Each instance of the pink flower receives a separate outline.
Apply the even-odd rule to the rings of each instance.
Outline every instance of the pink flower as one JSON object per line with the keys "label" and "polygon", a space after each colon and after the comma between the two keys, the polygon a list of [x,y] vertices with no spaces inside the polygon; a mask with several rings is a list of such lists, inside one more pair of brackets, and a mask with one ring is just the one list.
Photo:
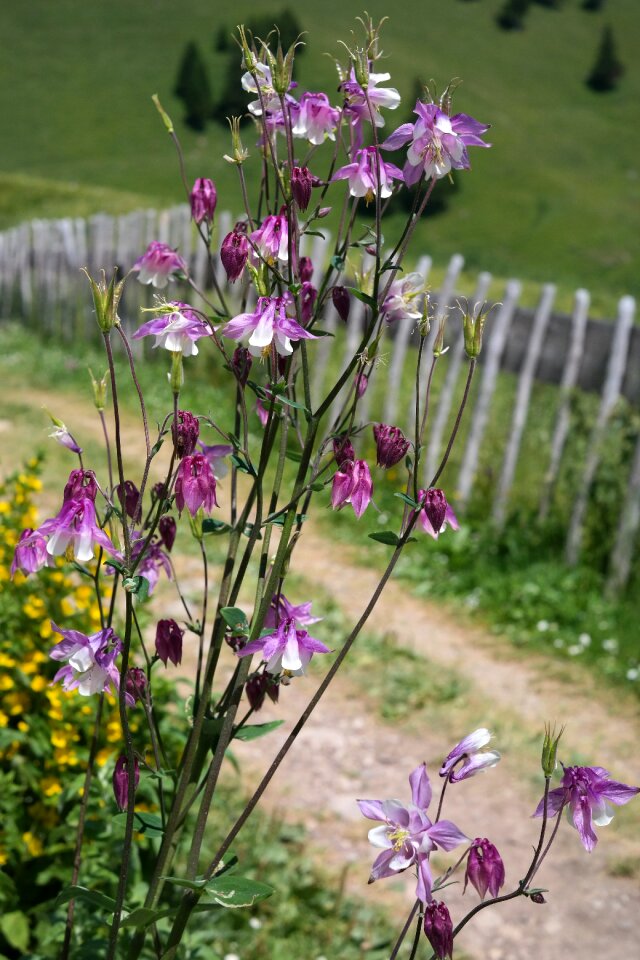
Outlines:
{"label": "pink flower", "polygon": [[39,531],[27,527],[21,534],[18,543],[15,548],[10,574],[12,579],[18,569],[27,576],[31,573],[37,572],[45,566],[53,566],[54,562],[48,553],[46,541]]}
{"label": "pink flower", "polygon": [[256,80],[249,71],[244,74],[241,79],[242,88],[246,91],[255,94],[259,92],[261,97],[249,103],[248,110],[254,117],[260,117],[264,111],[280,109],[280,99],[274,88],[270,69],[267,64],[257,62],[255,66]]}
{"label": "pink flower", "polygon": [[466,869],[464,891],[469,882],[474,886],[483,901],[488,890],[491,897],[496,897],[505,881],[505,868],[501,857],[495,846],[485,838],[476,838],[473,842],[469,852]]}
{"label": "pink flower", "polygon": [[39,528],[38,532],[43,536],[48,537],[47,552],[52,556],[64,555],[70,549],[74,557],[80,564],[93,560],[95,545],[100,546],[110,554],[118,558],[119,554],[104,531],[98,527],[94,502],[89,496],[66,499],[57,517],[46,520]]}
{"label": "pink flower", "polygon": [[392,179],[404,180],[402,171],[393,164],[385,162],[379,157],[379,153],[373,145],[356,151],[354,161],[338,169],[333,176],[332,180],[348,179],[349,183],[350,194],[355,197],[365,197],[367,202],[371,202],[378,193],[378,161],[380,169],[380,196],[385,199],[392,194]]}
{"label": "pink flower", "polygon": [[293,298],[287,290],[281,297],[260,297],[253,312],[239,315],[229,321],[223,331],[224,336],[237,341],[250,333],[248,343],[250,352],[255,356],[262,356],[267,348],[275,341],[276,350],[280,356],[288,356],[294,351],[290,342],[302,339],[316,339],[314,335],[308,332],[292,317],[287,315],[286,310],[293,306]]}
{"label": "pink flower", "polygon": [[[65,691],[77,690],[82,697],[107,691],[113,692],[119,689],[119,671],[114,663],[121,650],[122,643],[110,627],[88,636],[76,630],[63,630],[51,620],[51,626],[54,631],[62,635],[63,639],[49,651],[49,656],[55,660],[66,660],[67,664],[59,669],[51,683],[61,682]],[[128,695],[127,702],[133,706],[134,699]]]}
{"label": "pink flower", "polygon": [[442,490],[435,488],[431,488],[427,490],[420,489],[418,499],[421,503],[424,498],[424,505],[420,512],[420,522],[425,532],[437,540],[439,535],[445,531],[448,524],[454,530],[459,530],[459,523]]}
{"label": "pink flower", "polygon": [[353,130],[355,146],[360,146],[363,138],[362,125],[364,121],[371,122],[371,114],[376,127],[383,127],[385,122],[380,110],[384,108],[389,109],[396,109],[399,105],[401,98],[396,88],[378,88],[378,84],[390,80],[390,73],[369,73],[366,98],[363,89],[356,80],[353,68],[349,80],[342,83],[340,88],[345,95],[344,111],[346,116],[351,117],[351,125]]}
{"label": "pink flower", "polygon": [[306,630],[297,630],[294,618],[286,618],[280,624],[275,632],[261,637],[249,643],[236,653],[241,658],[258,652],[266,663],[266,671],[273,675],[283,672],[294,675],[301,675],[314,653],[327,653],[332,652],[325,644],[309,635]]}
{"label": "pink flower", "polygon": [[141,325],[132,335],[134,339],[139,339],[149,335],[154,335],[156,339],[154,349],[161,346],[172,352],[181,352],[185,357],[199,354],[196,344],[198,339],[211,335],[211,329],[189,305],[178,301],[172,301],[167,306],[176,310],[163,313],[159,316]]}
{"label": "pink flower", "polygon": [[205,220],[210,226],[213,222],[217,201],[217,193],[215,185],[212,180],[205,178],[197,178],[192,189],[190,196],[190,203],[193,220],[199,225]]}
{"label": "pink flower", "polygon": [[[112,779],[112,783],[116,804],[121,811],[126,811],[128,803],[129,782],[128,765],[126,756],[120,755],[115,763]],[[134,756],[134,773],[135,791],[139,783],[139,766],[137,758]]]}
{"label": "pink flower", "polygon": [[158,241],[152,241],[146,251],[135,263],[132,269],[138,272],[138,280],[144,284],[152,284],[159,289],[164,288],[170,279],[174,279],[175,274],[186,273],[187,267],[185,262],[176,251],[166,244]]}
{"label": "pink flower", "polygon": [[176,666],[181,663],[184,631],[180,628],[175,620],[171,619],[163,619],[158,621],[156,628],[155,650],[159,658],[166,667],[169,660]]}
{"label": "pink flower", "polygon": [[265,617],[264,623],[265,627],[277,627],[280,621],[284,619],[293,619],[297,628],[299,629],[320,621],[324,618],[311,616],[311,612],[312,600],[295,606],[282,594],[272,597],[271,604]]}
{"label": "pink flower", "polygon": [[300,99],[298,116],[292,130],[293,136],[305,138],[315,145],[321,145],[326,139],[335,140],[335,133],[340,117],[340,111],[330,105],[327,95],[323,93],[304,92]]}
{"label": "pink flower", "polygon": [[185,505],[194,517],[202,505],[206,513],[210,513],[214,506],[219,506],[216,497],[216,481],[210,466],[204,455],[199,453],[184,457],[180,464],[175,486],[176,504],[181,515]]}
{"label": "pink flower", "polygon": [[249,248],[249,243],[245,234],[236,227],[223,240],[220,251],[220,259],[226,272],[228,281],[232,283],[236,281],[242,273],[248,258]]}
{"label": "pink flower", "polygon": [[[288,224],[284,206],[279,214],[267,216],[260,228],[252,232],[250,239],[266,262],[273,264],[278,260],[284,263],[288,261]],[[254,252],[252,259],[257,259]]]}
{"label": "pink flower", "polygon": [[399,462],[406,454],[411,444],[398,427],[377,423],[372,427],[377,449],[377,465],[386,468],[390,468]]}
{"label": "pink flower", "polygon": [[491,733],[485,728],[479,728],[461,740],[448,755],[441,767],[439,773],[440,777],[446,777],[453,783],[469,778],[486,769],[495,766],[501,758],[500,752],[494,751],[478,752],[491,741]]}
{"label": "pink flower", "polygon": [[361,517],[371,500],[373,488],[370,472],[368,465],[365,460],[344,461],[334,476],[332,487],[332,509],[340,509],[346,504],[351,504],[357,518]]}
{"label": "pink flower", "polygon": [[381,313],[388,324],[404,319],[419,320],[423,315],[422,305],[425,292],[425,283],[423,277],[418,273],[411,273],[392,282],[382,305]]}

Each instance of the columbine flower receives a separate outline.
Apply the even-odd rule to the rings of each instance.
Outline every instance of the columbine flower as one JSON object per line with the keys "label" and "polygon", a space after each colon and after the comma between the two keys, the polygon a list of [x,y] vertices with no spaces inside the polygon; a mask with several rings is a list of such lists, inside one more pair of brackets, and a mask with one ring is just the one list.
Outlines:
{"label": "columbine flower", "polygon": [[332,107],[326,94],[321,93],[304,92],[300,98],[299,108],[296,121],[292,129],[293,136],[305,138],[314,145],[321,145],[327,137],[331,140],[335,140],[335,133],[340,117],[340,111]]}
{"label": "columbine flower", "polygon": [[293,305],[293,298],[287,290],[281,297],[260,297],[253,312],[238,315],[227,323],[223,331],[224,335],[230,339],[239,340],[250,332],[248,343],[250,352],[255,356],[264,355],[266,349],[275,341],[276,350],[283,357],[294,352],[290,342],[302,339],[316,339],[315,335],[308,332],[293,318],[287,315],[286,310]]}
{"label": "columbine flower", "polygon": [[198,444],[202,453],[208,461],[216,480],[222,479],[228,472],[228,465],[223,461],[234,452],[233,446],[227,444],[207,445],[200,441]]}
{"label": "columbine flower", "polygon": [[[440,777],[447,777],[452,784],[470,777],[483,770],[496,765],[502,757],[497,751],[477,752],[491,740],[491,733],[485,728],[479,728],[460,741],[447,756],[440,769],[439,773]],[[458,770],[454,769],[462,760],[462,765]]]}
{"label": "columbine flower", "polygon": [[411,789],[411,803],[405,806],[398,800],[357,800],[362,815],[370,819],[384,822],[382,826],[374,828],[369,832],[369,841],[375,846],[383,849],[373,864],[369,883],[399,873],[414,865],[417,871],[416,897],[423,902],[430,901],[432,880],[429,864],[430,853],[439,847],[447,852],[468,839],[452,821],[441,820],[434,824],[427,815],[426,811],[431,800],[432,791],[425,765],[423,763],[408,776]]}
{"label": "columbine flower", "polygon": [[166,244],[158,241],[152,241],[145,252],[135,263],[132,269],[138,272],[138,280],[144,284],[153,284],[156,288],[161,289],[165,287],[170,279],[173,279],[175,274],[186,273],[187,269],[186,263],[176,251]]}
{"label": "columbine flower", "polygon": [[356,460],[352,461],[345,461],[333,477],[332,492],[332,509],[340,509],[346,504],[352,504],[356,518],[360,518],[366,509],[372,497],[373,486],[368,465],[365,460]]}
{"label": "columbine flower", "polygon": [[305,211],[309,205],[314,179],[306,166],[301,167],[293,166],[291,173],[291,192],[300,210]]}
{"label": "columbine flower", "polygon": [[411,140],[403,173],[405,182],[410,187],[424,175],[427,179],[444,177],[453,169],[470,169],[470,164],[467,150],[468,146],[490,147],[480,138],[490,127],[465,114],[460,114],[450,117],[434,104],[417,101],[415,109],[418,119],[415,124],[407,123],[400,126],[381,146],[385,149],[396,150]]}
{"label": "columbine flower", "polygon": [[158,621],[156,629],[155,647],[158,657],[166,667],[169,660],[177,667],[181,662],[184,631],[180,628],[175,620],[171,619],[163,619]]}
{"label": "columbine flower", "polygon": [[374,424],[373,431],[377,449],[377,465],[387,469],[398,463],[406,454],[411,444],[398,427],[382,424]]}
{"label": "columbine flower", "polygon": [[392,192],[392,179],[403,180],[403,172],[393,164],[383,161],[374,145],[356,151],[354,161],[340,168],[334,173],[332,180],[349,179],[350,194],[355,197],[365,197],[367,202],[371,202],[378,193],[378,162],[380,178],[380,198],[388,198]]}
{"label": "columbine flower", "polygon": [[282,671],[295,676],[303,675],[304,670],[314,653],[330,653],[330,649],[319,640],[310,636],[306,630],[297,630],[294,618],[285,618],[280,624],[275,633],[269,634],[252,641],[236,653],[240,657],[260,653],[262,658],[266,663],[266,671],[274,676]]}
{"label": "columbine flower", "polygon": [[248,679],[245,685],[245,692],[251,708],[255,711],[260,710],[264,703],[265,697],[267,694],[273,703],[277,703],[279,698],[279,685],[275,682],[273,677],[266,672],[256,674]]}
{"label": "columbine flower", "polygon": [[[126,756],[120,755],[115,763],[112,781],[114,796],[118,808],[123,812],[127,809],[128,802],[129,782],[128,766]],[[139,783],[139,766],[137,758],[134,755],[134,793],[137,788]]]}
{"label": "columbine flower", "polygon": [[342,469],[347,462],[355,460],[355,452],[352,444],[348,436],[334,437],[332,444],[334,457],[339,468]]}
{"label": "columbine flower", "polygon": [[226,235],[222,243],[220,251],[220,259],[226,272],[228,281],[232,283],[236,281],[242,273],[248,258],[249,248],[249,243],[245,233],[240,230],[236,227],[233,231]]}
{"label": "columbine flower", "polygon": [[282,207],[279,214],[267,216],[260,227],[251,234],[251,241],[265,261],[272,264],[277,260],[286,263],[288,259],[288,224],[286,214],[286,208]]}
{"label": "columbine flower", "polygon": [[207,178],[197,178],[192,189],[190,196],[190,203],[192,216],[195,223],[199,225],[205,220],[210,226],[213,222],[217,201],[217,193],[215,185],[213,181]]}
{"label": "columbine flower", "polygon": [[277,627],[280,622],[285,619],[293,619],[297,628],[301,628],[320,621],[324,618],[320,617],[315,617],[311,615],[312,600],[295,606],[282,594],[272,596],[271,604],[265,617],[264,623],[265,627]]}
{"label": "columbine flower", "polygon": [[485,838],[476,838],[470,847],[465,875],[464,891],[469,882],[474,886],[483,901],[488,890],[491,897],[497,897],[499,892],[505,881],[505,871],[503,862],[498,851],[494,845]]}
{"label": "columbine flower", "polygon": [[[581,841],[587,852],[591,852],[597,844],[597,837],[592,825],[605,826],[614,818],[611,804],[620,805],[626,804],[639,792],[640,788],[627,785],[610,779],[608,771],[601,767],[565,767],[561,787],[549,792],[547,810],[549,816],[554,818],[566,805],[568,817],[578,831]],[[544,797],[537,808],[533,816],[538,817],[542,816],[544,808]]]}
{"label": "columbine flower", "polygon": [[311,258],[306,256],[300,258],[298,267],[299,277],[301,282],[311,282],[313,278],[314,267]]}
{"label": "columbine flower", "polygon": [[12,579],[18,569],[25,575],[37,572],[45,566],[53,566],[54,562],[47,552],[45,539],[38,530],[27,528],[21,533],[18,543],[15,548],[10,574]]}
{"label": "columbine flower", "polygon": [[189,456],[194,452],[199,436],[199,422],[196,416],[187,411],[178,411],[173,429],[174,435],[174,448],[179,459]]}
{"label": "columbine flower", "polygon": [[160,520],[158,526],[158,531],[162,542],[168,552],[171,552],[175,540],[177,528],[176,522],[174,518],[170,516],[163,516]]}
{"label": "columbine flower", "polygon": [[453,950],[453,925],[449,911],[445,903],[433,900],[426,906],[424,914],[424,930],[433,950],[437,960],[443,960],[447,957],[451,958]]}
{"label": "columbine flower", "polygon": [[207,513],[211,512],[212,508],[219,505],[216,498],[216,481],[207,459],[201,454],[194,454],[184,458],[180,464],[175,486],[176,504],[181,515],[185,505],[194,517],[198,510],[202,506]]}
{"label": "columbine flower", "polygon": [[[352,68],[349,80],[342,83],[340,89],[345,93],[345,104],[344,111],[346,116],[351,117],[351,122],[355,143],[358,147],[362,142],[362,125],[364,120],[370,122],[372,113],[376,128],[384,126],[385,120],[380,112],[381,108],[396,109],[401,99],[399,92],[394,88],[377,88],[377,85],[390,79],[390,73],[369,73],[366,98],[363,89],[355,78],[355,73]],[[370,106],[366,103],[368,98]]]}
{"label": "columbine flower", "polygon": [[448,524],[454,530],[459,530],[459,523],[442,490],[435,488],[419,490],[418,500],[424,503],[420,513],[420,522],[425,532],[437,540],[439,535],[445,531]]}
{"label": "columbine flower", "polygon": [[124,490],[122,485],[118,484],[115,489],[115,494],[127,516],[136,522],[140,522],[141,516],[141,506],[139,500],[139,491],[135,484],[129,480],[124,480]]}
{"label": "columbine flower", "polygon": [[63,492],[63,501],[85,497],[95,502],[98,489],[95,474],[92,470],[84,470],[79,468],[71,471]]}
{"label": "columbine flower", "polygon": [[318,294],[316,287],[309,281],[304,281],[301,286],[300,293],[300,314],[303,323],[307,324],[312,318]]}
{"label": "columbine flower", "polygon": [[[145,549],[144,555],[136,568],[136,573],[148,580],[148,595],[152,594],[159,580],[161,571],[165,573],[168,579],[172,580],[172,570],[169,558],[162,548],[163,543],[162,539],[152,539]],[[133,540],[132,549],[132,560],[136,560],[141,552],[145,541],[142,534],[134,532],[132,536]]]}
{"label": "columbine flower", "polygon": [[419,320],[423,317],[422,305],[425,288],[424,278],[418,273],[413,273],[393,281],[390,286],[381,308],[381,312],[386,322],[391,323],[404,319]]}
{"label": "columbine flower", "polygon": [[87,496],[65,499],[58,515],[45,521],[39,528],[38,532],[43,536],[48,537],[47,552],[52,556],[64,555],[70,549],[75,559],[82,564],[93,560],[95,544],[99,546],[114,556],[120,556],[106,534],[97,526],[95,506],[93,500]]}
{"label": "columbine flower", "polygon": [[167,304],[167,308],[176,308],[172,311],[163,313],[159,316],[141,325],[132,335],[135,340],[150,335],[154,335],[156,339],[154,349],[161,346],[174,353],[180,352],[185,356],[198,355],[196,341],[203,337],[210,335],[211,329],[193,309],[186,304],[178,301],[172,301]]}
{"label": "columbine flower", "polygon": [[[53,679],[52,684],[61,681],[65,691],[77,689],[81,696],[88,696],[105,691],[114,692],[119,689],[119,672],[114,663],[121,650],[122,643],[110,627],[89,636],[75,630],[64,630],[51,621],[52,629],[63,636],[62,640],[49,651],[49,656],[56,661],[66,660],[67,664],[59,669]],[[134,704],[132,697],[130,705]]]}
{"label": "columbine flower", "polygon": [[49,437],[54,439],[68,449],[77,454],[82,453],[82,449],[77,442],[64,423],[49,413],[49,415],[55,427],[49,435]]}
{"label": "columbine flower", "polygon": [[348,319],[350,310],[350,297],[347,288],[341,285],[333,286],[332,293],[332,301],[335,308],[342,321],[346,323]]}
{"label": "columbine flower", "polygon": [[261,98],[249,103],[248,109],[251,114],[256,117],[262,116],[263,111],[276,110],[280,107],[280,99],[274,88],[270,69],[268,65],[257,61],[255,67],[256,79],[248,71],[241,77],[241,85],[245,91],[256,94],[260,91]]}

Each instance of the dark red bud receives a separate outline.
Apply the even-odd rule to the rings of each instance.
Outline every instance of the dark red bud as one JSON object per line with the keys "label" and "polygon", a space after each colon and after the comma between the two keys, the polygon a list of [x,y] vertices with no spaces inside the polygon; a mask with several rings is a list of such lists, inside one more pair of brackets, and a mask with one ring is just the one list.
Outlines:
{"label": "dark red bud", "polygon": [[350,310],[350,296],[345,286],[334,286],[332,290],[332,298],[333,304],[340,318],[346,323],[348,319]]}
{"label": "dark red bud", "polygon": [[[118,808],[122,811],[127,809],[128,802],[129,780],[127,761],[126,756],[122,755],[118,757],[115,765],[112,780],[114,795]],[[137,788],[139,781],[139,767],[137,759],[134,756],[134,774],[135,788]]]}
{"label": "dark red bud", "polygon": [[299,263],[299,275],[301,283],[307,282],[311,282],[313,275],[313,263],[309,257],[301,257]]}
{"label": "dark red bud", "polygon": [[184,632],[173,619],[167,619],[158,621],[156,631],[156,639],[155,644],[156,652],[159,658],[166,666],[169,660],[176,666],[180,664],[182,657],[182,650],[183,636]]}
{"label": "dark red bud", "polygon": [[239,278],[243,271],[248,258],[249,244],[246,236],[236,228],[225,237],[222,243],[220,251],[220,259],[226,272],[228,280],[231,284]]}
{"label": "dark red bud", "polygon": [[170,516],[163,516],[160,520],[158,526],[158,530],[161,540],[167,551],[171,552],[175,540],[177,527],[175,519]]}
{"label": "dark red bud", "polygon": [[431,488],[426,491],[424,503],[424,511],[434,531],[439,533],[445,520],[446,512],[448,504],[444,493],[441,489]]}
{"label": "dark red bud", "polygon": [[195,449],[199,436],[199,423],[196,417],[188,411],[178,411],[177,419],[174,423],[174,445],[176,453],[179,459],[192,455]]}
{"label": "dark red bud", "polygon": [[138,524],[141,519],[141,505],[139,502],[139,491],[132,481],[126,480],[124,483],[124,493],[120,484],[115,488],[116,495],[126,515],[132,519]]}

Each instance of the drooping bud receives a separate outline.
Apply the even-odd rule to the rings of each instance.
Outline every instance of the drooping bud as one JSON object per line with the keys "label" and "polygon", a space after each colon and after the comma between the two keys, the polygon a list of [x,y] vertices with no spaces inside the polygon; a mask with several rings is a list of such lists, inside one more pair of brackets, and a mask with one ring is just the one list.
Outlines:
{"label": "drooping bud", "polygon": [[106,397],[108,370],[101,379],[96,380],[90,368],[88,370],[92,384],[94,399],[94,405],[98,411],[104,411],[106,404]]}
{"label": "drooping bud", "polygon": [[226,272],[228,281],[232,283],[236,281],[242,273],[248,258],[249,246],[247,237],[236,228],[223,239],[220,251],[220,259]]}
{"label": "drooping bud", "polygon": [[264,672],[255,675],[248,680],[245,686],[245,691],[251,707],[254,711],[260,710],[263,706],[266,694],[274,703],[278,702],[279,694],[279,686],[274,681],[270,674]]}
{"label": "drooping bud", "polygon": [[158,501],[164,494],[165,487],[164,482],[160,481],[155,483],[151,489],[151,496],[154,503]]}
{"label": "drooping bud", "polygon": [[168,552],[171,552],[175,540],[177,527],[175,519],[170,516],[162,516],[158,525],[158,530],[161,541]]}
{"label": "drooping bud", "polygon": [[332,290],[332,298],[333,304],[340,318],[346,323],[348,319],[350,310],[350,297],[346,287],[338,285],[340,286],[334,286]]}
{"label": "drooping bud", "polygon": [[308,324],[313,315],[318,293],[317,289],[308,280],[302,283],[300,294],[301,319],[303,324]]}
{"label": "drooping bud", "polygon": [[231,361],[231,366],[241,386],[245,388],[253,361],[252,355],[246,347],[238,346],[234,352]]}
{"label": "drooping bud", "polygon": [[182,657],[182,648],[184,631],[180,628],[175,620],[171,619],[164,619],[157,622],[155,645],[156,652],[159,658],[166,667],[169,660],[176,666],[180,664]]}
{"label": "drooping bud", "polygon": [[556,737],[555,725],[553,729],[547,724],[545,728],[541,760],[541,765],[545,778],[550,778],[553,774],[557,766],[557,758],[558,746],[565,727],[562,727]]}
{"label": "drooping bud", "polygon": [[291,192],[300,210],[305,211],[309,204],[311,198],[312,182],[311,174],[306,166],[300,167],[294,166],[291,173]]}
{"label": "drooping bud", "polygon": [[547,902],[542,892],[536,890],[536,892],[529,894],[529,899],[536,904],[541,905]]}
{"label": "drooping bud", "polygon": [[71,471],[63,493],[63,501],[80,498],[89,498],[95,502],[98,489],[95,474],[92,470],[87,470],[78,469]]}
{"label": "drooping bud", "polygon": [[445,520],[448,503],[444,493],[441,489],[435,488],[430,488],[425,493],[423,509],[435,532],[439,532]]}
{"label": "drooping bud", "polygon": [[310,282],[312,281],[314,268],[310,257],[300,257],[299,264],[299,275],[301,283]]}
{"label": "drooping bud", "polygon": [[190,196],[190,203],[192,216],[195,223],[199,225],[204,221],[210,226],[213,222],[217,201],[217,191],[214,182],[207,178],[197,178],[192,189]]}
{"label": "drooping bud", "polygon": [[483,312],[481,308],[476,316],[467,311],[463,315],[463,328],[465,352],[470,359],[474,359],[479,356],[482,348],[482,340],[485,323],[489,311]]}
{"label": "drooping bud", "polygon": [[82,454],[82,449],[63,422],[54,416],[51,412],[44,408],[48,414],[54,427],[53,431],[49,435],[49,437],[55,439],[63,446],[77,454]]}
{"label": "drooping bud", "polygon": [[199,438],[199,421],[194,415],[187,411],[178,411],[177,418],[174,424],[173,434],[174,446],[178,458],[182,460],[186,456],[191,456],[195,450],[196,444]]}
{"label": "drooping bud", "polygon": [[505,881],[505,870],[503,862],[497,849],[492,843],[485,838],[476,838],[473,842],[468,856],[464,889],[469,881],[477,891],[482,901],[488,891],[491,897],[496,897]]}
{"label": "drooping bud", "polygon": [[451,958],[453,950],[453,926],[450,914],[445,903],[433,900],[426,905],[424,915],[424,931],[438,960],[443,960],[447,957]]}
{"label": "drooping bud", "polygon": [[141,516],[141,505],[139,502],[139,491],[132,481],[126,480],[124,483],[124,491],[119,483],[115,490],[116,495],[126,515],[136,522],[140,522]]}
{"label": "drooping bud", "polygon": [[117,311],[125,281],[116,282],[117,274],[116,268],[110,281],[107,285],[105,270],[101,270],[101,278],[97,281],[93,280],[86,269],[82,268],[89,281],[93,298],[96,317],[99,326],[103,333],[109,332],[115,324],[119,322]]}
{"label": "drooping bud", "polygon": [[372,427],[377,449],[377,463],[379,467],[389,468],[400,462],[406,454],[410,445],[409,441],[398,427],[382,424],[376,424]]}
{"label": "drooping bud", "polygon": [[[112,781],[115,800],[118,807],[121,811],[127,810],[129,787],[129,776],[126,756],[120,755],[117,760],[114,769]],[[137,759],[134,756],[134,776],[135,788],[137,788],[139,781],[139,767]]]}
{"label": "drooping bud", "polygon": [[355,460],[355,452],[352,444],[348,436],[343,436],[333,438],[333,451],[337,466],[341,469],[346,462]]}
{"label": "drooping bud", "polygon": [[356,375],[354,379],[354,384],[358,400],[363,397],[367,390],[369,382],[369,377],[364,370],[360,370]]}
{"label": "drooping bud", "polygon": [[126,691],[136,702],[144,700],[147,686],[147,678],[145,673],[142,669],[133,667],[127,671],[126,684]]}

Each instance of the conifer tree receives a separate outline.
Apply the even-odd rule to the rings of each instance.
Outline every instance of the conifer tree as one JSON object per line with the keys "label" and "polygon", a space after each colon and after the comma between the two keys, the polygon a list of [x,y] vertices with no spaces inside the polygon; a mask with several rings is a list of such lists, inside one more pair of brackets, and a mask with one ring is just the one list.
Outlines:
{"label": "conifer tree", "polygon": [[202,130],[212,113],[212,97],[206,65],[196,44],[191,40],[185,48],[179,69],[174,92],[183,102],[185,109],[185,122],[195,130]]}
{"label": "conifer tree", "polygon": [[616,88],[619,79],[624,72],[624,67],[618,59],[613,33],[610,26],[606,26],[603,30],[598,51],[594,65],[586,81],[587,85],[596,92],[607,92]]}
{"label": "conifer tree", "polygon": [[523,29],[525,19],[531,0],[506,0],[506,1],[496,17],[497,24],[504,30],[516,30]]}
{"label": "conifer tree", "polygon": [[601,10],[604,6],[605,0],[583,0],[582,5],[582,9],[589,12],[597,12]]}

